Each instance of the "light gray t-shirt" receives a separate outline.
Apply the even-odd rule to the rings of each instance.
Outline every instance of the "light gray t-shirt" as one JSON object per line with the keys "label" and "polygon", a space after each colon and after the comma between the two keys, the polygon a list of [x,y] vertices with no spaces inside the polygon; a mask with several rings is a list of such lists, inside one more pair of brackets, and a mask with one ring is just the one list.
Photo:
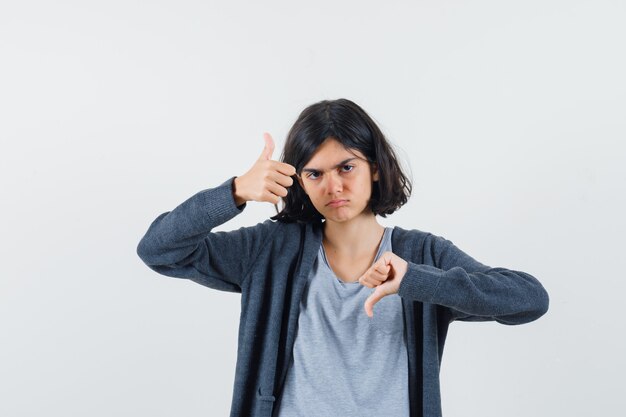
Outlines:
{"label": "light gray t-shirt", "polygon": [[[309,276],[308,283],[301,302],[297,333],[278,411],[278,417],[386,417],[409,417],[408,374],[408,363],[404,330],[401,300],[397,293],[383,297],[374,307],[374,316],[370,319],[364,311],[364,302],[374,290],[358,283],[344,283],[334,274],[326,258],[322,244]],[[394,228],[386,227],[375,260],[386,251],[391,251],[391,235]]]}

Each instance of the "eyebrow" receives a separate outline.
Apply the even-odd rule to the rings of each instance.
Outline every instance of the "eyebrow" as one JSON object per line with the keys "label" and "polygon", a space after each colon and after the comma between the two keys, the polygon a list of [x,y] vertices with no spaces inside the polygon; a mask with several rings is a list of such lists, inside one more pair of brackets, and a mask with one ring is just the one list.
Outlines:
{"label": "eyebrow", "polygon": [[[346,164],[346,163],[359,158],[355,157],[353,157],[342,161],[334,166],[333,168],[337,168],[341,167]],[[321,169],[311,168],[304,168],[303,167],[302,172],[319,172],[320,170]]]}

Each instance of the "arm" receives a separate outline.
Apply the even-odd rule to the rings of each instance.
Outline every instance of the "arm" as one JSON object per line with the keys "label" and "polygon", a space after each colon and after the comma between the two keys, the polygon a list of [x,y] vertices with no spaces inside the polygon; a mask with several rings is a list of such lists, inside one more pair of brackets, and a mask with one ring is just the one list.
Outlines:
{"label": "arm", "polygon": [[173,210],[160,215],[153,221],[148,230],[137,246],[137,254],[148,267],[163,275],[189,279],[207,287],[230,292],[241,292],[241,287],[253,261],[263,244],[268,241],[274,224],[271,220],[249,227],[242,227],[236,230],[227,232],[210,232],[213,228],[224,223],[243,211],[247,203],[237,206],[233,190],[234,176],[217,187],[200,191],[182,203]]}
{"label": "arm", "polygon": [[528,273],[498,267],[492,268],[481,263],[462,251],[450,241],[441,237],[430,234],[425,238],[425,252],[430,248],[437,266],[408,262],[407,272],[402,279],[398,291],[399,295],[410,299],[447,306],[451,314],[451,320],[474,321],[485,321],[494,320],[503,324],[515,325],[534,321],[547,312],[549,304],[549,296],[540,282]]}

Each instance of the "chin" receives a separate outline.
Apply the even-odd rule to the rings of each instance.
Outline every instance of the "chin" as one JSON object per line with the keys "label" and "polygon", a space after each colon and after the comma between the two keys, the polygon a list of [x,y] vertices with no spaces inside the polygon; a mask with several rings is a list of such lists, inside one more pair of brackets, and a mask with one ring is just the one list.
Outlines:
{"label": "chin", "polygon": [[348,213],[343,214],[330,211],[324,211],[320,212],[324,218],[328,221],[339,222],[343,222],[349,220],[354,217],[352,214]]}
{"label": "chin", "polygon": [[347,222],[353,220],[360,216],[352,210],[346,210],[343,212],[325,212],[327,213],[322,212],[322,214],[328,222],[328,220],[338,223],[342,223]]}

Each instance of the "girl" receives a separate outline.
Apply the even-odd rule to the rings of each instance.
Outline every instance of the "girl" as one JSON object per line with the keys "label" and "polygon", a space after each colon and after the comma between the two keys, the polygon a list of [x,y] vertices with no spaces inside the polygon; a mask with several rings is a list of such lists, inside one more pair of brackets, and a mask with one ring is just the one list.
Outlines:
{"label": "girl", "polygon": [[[237,359],[231,416],[394,416],[441,416],[439,372],[448,325],[453,321],[495,321],[510,325],[532,322],[547,312],[549,296],[539,281],[528,273],[482,264],[455,246],[451,241],[428,232],[380,226],[375,216],[387,217],[408,201],[412,185],[400,168],[395,153],[376,124],[359,105],[345,99],[320,101],[304,109],[289,132],[280,161],[272,160],[274,144],[270,134],[264,134],[265,148],[250,170],[219,185],[199,192],[172,210],[155,218],[137,247],[137,254],[150,268],[163,275],[189,279],[213,289],[242,293]],[[211,232],[215,228],[242,212],[249,201],[275,203],[278,214],[256,225],[226,232]],[[283,207],[279,213],[277,204],[282,199]]]}

